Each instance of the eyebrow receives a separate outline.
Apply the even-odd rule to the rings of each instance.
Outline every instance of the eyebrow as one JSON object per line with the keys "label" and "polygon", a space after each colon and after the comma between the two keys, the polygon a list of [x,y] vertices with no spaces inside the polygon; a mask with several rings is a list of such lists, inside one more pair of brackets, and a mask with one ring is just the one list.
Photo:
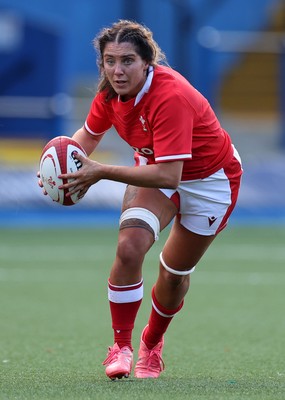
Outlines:
{"label": "eyebrow", "polygon": [[[136,56],[136,53],[130,53],[128,54],[124,54],[121,56],[120,56],[121,58],[126,57],[132,57]],[[114,55],[109,53],[105,53],[104,56],[105,57],[114,57]]]}

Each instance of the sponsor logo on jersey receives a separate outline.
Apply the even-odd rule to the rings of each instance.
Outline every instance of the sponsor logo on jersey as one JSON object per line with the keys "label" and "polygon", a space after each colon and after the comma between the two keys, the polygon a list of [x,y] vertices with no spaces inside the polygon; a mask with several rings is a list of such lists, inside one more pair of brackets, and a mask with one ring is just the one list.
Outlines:
{"label": "sponsor logo on jersey", "polygon": [[149,148],[143,147],[145,148],[139,148],[132,146],[132,148],[133,148],[135,152],[140,153],[138,154],[143,155],[145,156],[154,154],[153,150]]}
{"label": "sponsor logo on jersey", "polygon": [[208,217],[209,225],[209,226],[213,226],[212,225],[217,219],[217,217],[211,216],[213,217]]}

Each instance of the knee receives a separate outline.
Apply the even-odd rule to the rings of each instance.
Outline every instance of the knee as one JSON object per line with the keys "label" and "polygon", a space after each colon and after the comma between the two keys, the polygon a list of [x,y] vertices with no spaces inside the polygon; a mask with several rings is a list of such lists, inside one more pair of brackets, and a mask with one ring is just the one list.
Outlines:
{"label": "knee", "polygon": [[160,275],[167,285],[173,289],[180,287],[182,287],[186,290],[188,290],[190,283],[190,275],[195,269],[195,267],[185,270],[180,270],[169,267],[165,262],[163,258],[162,253],[160,253]]}
{"label": "knee", "polygon": [[163,268],[161,268],[160,271],[160,276],[163,281],[164,281],[166,286],[172,291],[174,291],[179,288],[183,288],[184,292],[188,290],[190,285],[190,275],[184,276],[175,275],[167,271]]}
{"label": "knee", "polygon": [[133,228],[132,230],[124,230],[119,236],[116,254],[116,258],[120,265],[124,267],[136,267],[141,265],[144,259],[146,253],[151,245],[151,240],[147,239],[140,229],[135,233]]}
{"label": "knee", "polygon": [[116,259],[122,267],[136,267],[141,266],[145,255],[154,242],[158,237],[160,226],[158,218],[150,211],[146,209],[138,207],[134,207],[126,210],[122,213],[120,220],[120,230],[116,256]]}

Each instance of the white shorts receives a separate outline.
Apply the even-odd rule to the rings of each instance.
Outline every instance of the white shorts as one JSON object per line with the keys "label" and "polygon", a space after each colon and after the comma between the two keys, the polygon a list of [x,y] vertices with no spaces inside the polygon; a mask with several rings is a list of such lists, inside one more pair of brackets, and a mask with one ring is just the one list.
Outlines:
{"label": "white shorts", "polygon": [[188,181],[182,181],[176,190],[166,189],[160,189],[167,197],[173,200],[177,205],[177,198],[178,196],[179,212],[178,217],[182,225],[187,229],[198,234],[208,236],[216,234],[226,227],[228,219],[234,208],[237,200],[240,184],[242,172],[241,162],[237,152],[235,149],[233,160],[223,168],[207,178]]}

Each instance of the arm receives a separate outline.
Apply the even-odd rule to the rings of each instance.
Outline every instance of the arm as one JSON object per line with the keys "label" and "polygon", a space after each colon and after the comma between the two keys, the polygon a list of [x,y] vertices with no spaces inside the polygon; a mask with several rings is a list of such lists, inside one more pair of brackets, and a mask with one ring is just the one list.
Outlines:
{"label": "arm", "polygon": [[72,139],[73,139],[83,147],[86,152],[88,156],[93,152],[101,140],[104,135],[92,135],[86,131],[85,127],[83,125],[83,127],[76,131],[72,137]]}
{"label": "arm", "polygon": [[163,163],[133,167],[125,166],[120,166],[97,164],[95,168],[102,177],[101,179],[106,179],[142,187],[165,188],[170,188],[175,189],[178,185],[181,179],[183,165],[183,161],[176,161],[172,162]]}
{"label": "arm", "polygon": [[82,162],[83,166],[78,172],[60,175],[60,178],[71,179],[74,181],[62,185],[61,188],[70,190],[69,195],[80,191],[82,196],[86,193],[90,186],[102,179],[111,180],[141,187],[160,188],[176,188],[181,180],[183,161],[178,161],[163,163],[133,167],[129,166],[118,166],[103,164],[91,160],[80,155],[75,156]]}

